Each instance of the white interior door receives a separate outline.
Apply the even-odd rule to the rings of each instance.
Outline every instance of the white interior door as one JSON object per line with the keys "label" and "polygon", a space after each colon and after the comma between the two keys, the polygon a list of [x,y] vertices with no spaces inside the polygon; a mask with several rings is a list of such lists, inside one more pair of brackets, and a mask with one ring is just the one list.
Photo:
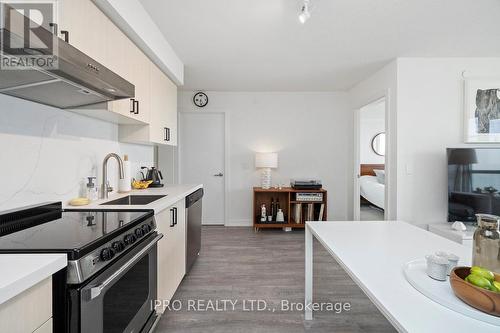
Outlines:
{"label": "white interior door", "polygon": [[180,172],[181,182],[187,184],[192,184],[203,183],[205,192],[203,202],[203,215],[202,224],[207,225],[224,225],[225,197],[225,121],[223,113],[196,113],[180,112]]}

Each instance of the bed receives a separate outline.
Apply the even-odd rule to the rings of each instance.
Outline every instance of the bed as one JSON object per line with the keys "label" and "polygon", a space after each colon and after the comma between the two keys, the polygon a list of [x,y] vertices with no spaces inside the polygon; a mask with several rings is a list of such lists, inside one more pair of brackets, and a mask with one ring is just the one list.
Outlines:
{"label": "bed", "polygon": [[378,207],[384,210],[385,202],[385,184],[377,178],[374,170],[384,170],[384,164],[362,164],[360,170],[361,168],[360,179],[360,193],[362,202],[370,204]]}

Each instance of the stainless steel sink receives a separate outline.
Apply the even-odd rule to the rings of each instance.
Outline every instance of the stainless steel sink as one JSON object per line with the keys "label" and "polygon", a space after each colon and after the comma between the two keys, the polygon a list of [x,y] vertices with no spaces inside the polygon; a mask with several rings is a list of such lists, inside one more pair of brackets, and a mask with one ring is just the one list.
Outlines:
{"label": "stainless steel sink", "polygon": [[150,203],[160,199],[166,197],[166,195],[131,195],[103,203],[100,205],[146,205]]}

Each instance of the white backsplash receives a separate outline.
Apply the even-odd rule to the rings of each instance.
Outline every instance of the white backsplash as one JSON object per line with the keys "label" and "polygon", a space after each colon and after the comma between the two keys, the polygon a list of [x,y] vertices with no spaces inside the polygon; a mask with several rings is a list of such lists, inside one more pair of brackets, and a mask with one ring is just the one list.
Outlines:
{"label": "white backsplash", "polygon": [[[0,95],[0,174],[2,179],[0,184],[0,211],[17,207],[55,200],[67,201],[83,194],[86,176],[98,176],[98,186],[102,181],[102,160],[108,153],[114,152],[122,156],[127,153],[131,162],[132,176],[136,175],[141,166],[152,166],[154,158],[152,146],[125,144],[118,142],[118,126],[113,124],[79,115],[71,112],[45,106],[2,95]],[[117,164],[113,159],[108,162],[108,176],[112,186],[118,189],[118,177]]]}

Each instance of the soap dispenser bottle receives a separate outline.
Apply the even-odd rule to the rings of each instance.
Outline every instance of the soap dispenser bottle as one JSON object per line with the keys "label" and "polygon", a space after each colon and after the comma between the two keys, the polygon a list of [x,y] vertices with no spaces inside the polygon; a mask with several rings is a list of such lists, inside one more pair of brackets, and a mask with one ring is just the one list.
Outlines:
{"label": "soap dispenser bottle", "polygon": [[90,201],[94,201],[98,199],[98,191],[97,187],[95,183],[96,177],[86,177],[88,178],[88,182],[86,186],[87,188],[87,199]]}

